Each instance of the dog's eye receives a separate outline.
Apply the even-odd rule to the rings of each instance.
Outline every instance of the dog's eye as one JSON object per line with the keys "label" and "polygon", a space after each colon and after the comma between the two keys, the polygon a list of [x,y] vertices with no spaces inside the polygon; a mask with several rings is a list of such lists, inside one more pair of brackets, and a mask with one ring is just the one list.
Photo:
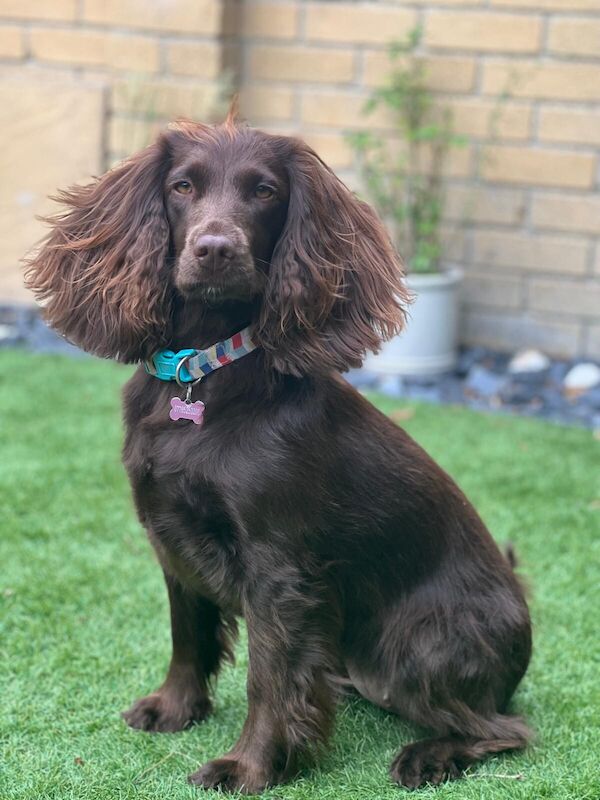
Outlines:
{"label": "dog's eye", "polygon": [[259,184],[255,190],[255,195],[258,199],[265,200],[272,198],[275,194],[275,190],[271,187],[265,184]]}
{"label": "dog's eye", "polygon": [[181,180],[174,184],[173,188],[177,193],[184,194],[190,194],[192,191],[192,185],[189,181]]}

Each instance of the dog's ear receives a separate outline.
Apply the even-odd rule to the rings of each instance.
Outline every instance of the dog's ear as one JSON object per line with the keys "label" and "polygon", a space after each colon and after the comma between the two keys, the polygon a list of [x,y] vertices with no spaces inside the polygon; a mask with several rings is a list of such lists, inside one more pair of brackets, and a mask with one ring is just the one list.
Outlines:
{"label": "dog's ear", "polygon": [[163,178],[168,165],[167,139],[161,136],[158,141],[88,185],[71,187],[54,198],[68,208],[65,212],[46,219],[52,229],[36,254],[26,261],[26,284],[42,303],[47,320],[69,340],[91,353],[124,361],[135,361],[147,356],[167,341],[171,294],[167,273],[168,268],[169,230],[163,198]]}
{"label": "dog's ear", "polygon": [[263,346],[277,370],[295,375],[360,366],[367,351],[377,351],[382,342],[402,330],[405,317],[404,309],[410,298],[403,281],[402,265],[382,224],[369,206],[357,199],[307,145],[297,141],[289,158],[290,198],[286,224],[273,253],[259,317],[254,334],[255,340]]}

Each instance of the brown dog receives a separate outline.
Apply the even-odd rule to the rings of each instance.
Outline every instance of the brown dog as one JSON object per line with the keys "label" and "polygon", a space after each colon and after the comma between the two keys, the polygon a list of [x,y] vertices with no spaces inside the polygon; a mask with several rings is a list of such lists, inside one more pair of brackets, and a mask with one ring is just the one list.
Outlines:
{"label": "brown dog", "polygon": [[354,391],[339,375],[402,327],[406,296],[400,265],[383,228],[369,207],[357,200],[306,145],[297,140],[258,132],[230,121],[219,128],[180,122],[146,149],[90,185],[61,194],[67,213],[52,220],[53,230],[28,269],[28,284],[46,304],[47,319],[64,335],[91,353],[130,362],[147,359],[164,347],[203,349],[248,327],[257,349],[207,376],[192,391],[206,406],[202,425],[168,419],[174,386],[139,369],[124,389],[126,432],[124,457],[138,512],[163,567],[171,605],[173,653],[166,681],[156,692],[136,702],[124,716],[130,726],[151,731],[177,731],[210,714],[209,680],[231,652],[237,617],[244,616],[249,635],[248,716],[239,740],[227,754],[206,764],[189,779],[202,786],[254,792],[290,777],[331,730],[338,684],[351,684],[367,699],[430,729],[435,737],[403,747],[391,766],[392,778],[408,788],[441,782],[487,754],[525,746],[530,734],[522,719],[506,714],[507,705],[529,662],[531,644],[530,619],[520,585],[477,514],[456,485],[411,438]]}

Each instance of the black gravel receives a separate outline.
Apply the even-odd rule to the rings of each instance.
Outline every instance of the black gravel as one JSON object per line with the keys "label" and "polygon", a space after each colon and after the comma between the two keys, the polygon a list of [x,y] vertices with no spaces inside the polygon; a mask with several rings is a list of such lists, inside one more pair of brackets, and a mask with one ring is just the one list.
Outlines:
{"label": "black gravel", "polygon": [[570,369],[583,360],[551,360],[548,369],[511,375],[507,367],[513,354],[501,353],[480,346],[460,350],[456,371],[434,377],[384,377],[362,370],[353,370],[346,376],[353,385],[362,390],[378,391],[395,398],[421,400],[433,403],[462,405],[479,410],[540,418],[564,424],[600,429],[600,385],[574,396],[564,392],[563,380]]}
{"label": "black gravel", "polygon": [[0,347],[24,347],[35,352],[67,354],[76,357],[86,357],[85,353],[68,342],[46,326],[35,307],[0,305]]}

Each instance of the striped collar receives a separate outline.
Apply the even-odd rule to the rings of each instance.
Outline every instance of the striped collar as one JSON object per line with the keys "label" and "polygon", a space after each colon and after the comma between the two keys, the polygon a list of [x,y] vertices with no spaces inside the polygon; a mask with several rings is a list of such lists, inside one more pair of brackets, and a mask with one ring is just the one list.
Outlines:
{"label": "striped collar", "polygon": [[197,381],[221,367],[231,363],[256,349],[256,345],[252,341],[249,328],[246,328],[227,339],[219,342],[204,350],[190,349],[183,349],[176,352],[167,349],[159,351],[149,359],[143,362],[147,373],[164,381],[175,381],[180,385],[190,384]]}

